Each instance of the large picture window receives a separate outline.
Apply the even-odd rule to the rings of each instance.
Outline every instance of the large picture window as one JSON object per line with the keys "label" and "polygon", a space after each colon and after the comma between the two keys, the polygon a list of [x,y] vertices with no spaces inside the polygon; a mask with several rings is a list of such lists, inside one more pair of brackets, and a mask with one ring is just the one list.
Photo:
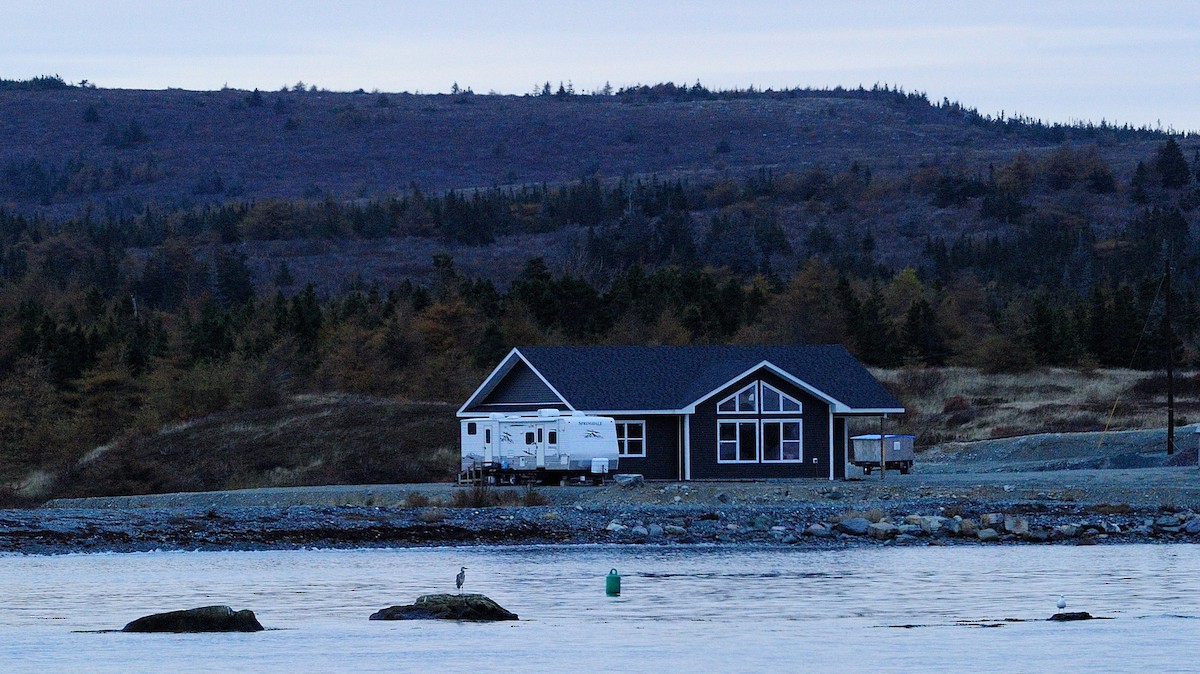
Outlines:
{"label": "large picture window", "polygon": [[744,388],[733,395],[718,403],[718,413],[753,413],[758,411],[757,400],[757,382]]}
{"label": "large picture window", "polygon": [[800,462],[802,458],[802,422],[798,420],[762,420],[762,462]]}
{"label": "large picture window", "polygon": [[745,421],[718,421],[718,463],[749,463],[758,462],[759,458],[758,435],[758,422],[751,420]]}
{"label": "large picture window", "polygon": [[802,404],[796,399],[780,391],[765,383],[762,383],[761,406],[764,413],[770,412],[783,413],[802,413]]}
{"label": "large picture window", "polygon": [[615,425],[619,452],[619,456],[626,457],[645,457],[645,421],[616,421]]}

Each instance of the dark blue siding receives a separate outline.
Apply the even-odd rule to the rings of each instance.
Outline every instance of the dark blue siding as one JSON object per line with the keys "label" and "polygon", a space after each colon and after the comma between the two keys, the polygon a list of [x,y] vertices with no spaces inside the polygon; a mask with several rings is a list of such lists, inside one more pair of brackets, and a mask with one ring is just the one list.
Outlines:
{"label": "dark blue siding", "polygon": [[479,407],[502,405],[520,405],[531,406],[541,404],[547,407],[561,407],[558,396],[523,362],[518,362],[484,398],[480,403]]}
{"label": "dark blue siding", "polygon": [[615,421],[645,421],[646,453],[645,458],[621,457],[618,472],[642,474],[646,479],[657,479],[676,480],[680,478],[679,463],[679,416],[671,415],[613,415]]}
{"label": "dark blue siding", "polygon": [[[828,478],[830,473],[830,420],[828,404],[770,372],[765,370],[742,379],[699,404],[690,419],[691,479],[768,478]],[[802,463],[748,463],[734,464],[717,462],[717,420],[756,419],[773,419],[802,418]],[[803,414],[798,416],[778,413],[752,414],[717,414],[716,406],[722,400],[756,380],[761,380],[800,401],[803,406]]]}

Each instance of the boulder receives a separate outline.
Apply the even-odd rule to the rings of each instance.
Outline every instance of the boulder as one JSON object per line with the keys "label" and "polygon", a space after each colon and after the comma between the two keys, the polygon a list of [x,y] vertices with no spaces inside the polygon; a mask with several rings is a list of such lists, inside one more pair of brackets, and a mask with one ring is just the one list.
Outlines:
{"label": "boulder", "polygon": [[519,620],[517,615],[505,609],[483,594],[432,594],[419,596],[414,604],[384,608],[370,616],[369,620],[399,620],[438,619],[468,621],[498,621]]}
{"label": "boulder", "polygon": [[615,474],[613,477],[614,482],[624,488],[634,488],[643,486],[645,482],[643,475],[639,474]]}
{"label": "boulder", "polygon": [[1184,531],[1190,534],[1200,534],[1200,516],[1195,516],[1188,520],[1184,527]]}
{"label": "boulder", "polygon": [[630,533],[635,536],[646,537],[649,535],[649,531],[647,527],[639,525],[631,528]]}
{"label": "boulder", "polygon": [[1079,526],[1072,524],[1061,524],[1053,527],[1053,536],[1057,538],[1073,538],[1079,534]]}
{"label": "boulder", "polygon": [[806,535],[820,537],[828,537],[833,535],[833,531],[829,528],[819,523],[814,523],[805,528],[804,533]]}
{"label": "boulder", "polygon": [[836,531],[852,535],[859,536],[866,535],[871,525],[870,521],[864,518],[854,517],[856,518],[848,518],[837,523],[834,527]]}
{"label": "boulder", "polygon": [[137,619],[127,624],[122,631],[147,633],[154,632],[187,633],[210,632],[254,632],[265,630],[251,610],[234,611],[230,606],[218,605],[154,614]]}
{"label": "boulder", "polygon": [[1052,617],[1048,618],[1048,621],[1067,621],[1090,620],[1095,618],[1087,612],[1066,612],[1054,614]]}
{"label": "boulder", "polygon": [[918,524],[919,524],[924,532],[934,534],[938,533],[947,521],[947,518],[940,516],[922,516]]}
{"label": "boulder", "polygon": [[1029,527],[1027,519],[1009,515],[1004,519],[1004,530],[1012,534],[1021,535],[1025,535],[1029,533]]}
{"label": "boulder", "polygon": [[959,535],[964,536],[975,536],[979,530],[979,527],[974,520],[964,518],[959,524]]}
{"label": "boulder", "polygon": [[664,527],[660,525],[656,524],[650,524],[647,528],[647,533],[648,537],[654,538],[661,537],[664,533]]}
{"label": "boulder", "polygon": [[896,537],[898,532],[897,527],[891,523],[885,522],[877,522],[869,525],[868,532],[872,538],[880,540],[888,540]]}
{"label": "boulder", "polygon": [[614,532],[620,532],[624,531],[629,528],[619,523],[614,520],[609,523],[605,528],[607,531]]}
{"label": "boulder", "polygon": [[999,535],[997,531],[991,528],[986,528],[978,530],[977,537],[980,541],[987,542],[999,540]]}
{"label": "boulder", "polygon": [[1000,513],[986,513],[980,516],[980,525],[986,528],[992,528],[1002,526],[1005,520],[1005,515]]}
{"label": "boulder", "polygon": [[662,527],[664,533],[671,536],[676,536],[685,535],[687,532],[686,528],[681,526],[668,524]]}

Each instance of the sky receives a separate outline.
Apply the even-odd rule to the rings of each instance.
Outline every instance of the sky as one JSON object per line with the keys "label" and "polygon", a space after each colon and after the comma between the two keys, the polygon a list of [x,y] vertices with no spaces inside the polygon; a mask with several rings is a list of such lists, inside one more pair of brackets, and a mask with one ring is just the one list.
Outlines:
{"label": "sky", "polygon": [[19,79],[54,73],[74,84],[84,80],[105,88],[274,89],[299,82],[337,91],[448,92],[454,83],[479,93],[525,94],[542,82],[571,82],[579,92],[669,81],[719,88],[857,87],[883,83],[962,103],[987,114],[1024,115],[1050,122],[1106,121],[1182,131],[1200,131],[1200,2],[1048,0],[874,2],[787,0],[416,0],[3,0],[0,24],[0,78]]}

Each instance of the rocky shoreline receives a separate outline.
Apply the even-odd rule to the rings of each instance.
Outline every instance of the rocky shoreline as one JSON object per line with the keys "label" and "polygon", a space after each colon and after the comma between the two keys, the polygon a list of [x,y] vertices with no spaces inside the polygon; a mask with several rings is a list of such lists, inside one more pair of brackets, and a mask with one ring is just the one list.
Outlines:
{"label": "rocky shoreline", "polygon": [[824,499],[763,503],[722,502],[723,492],[709,504],[590,504],[481,508],[366,506],[215,506],[184,508],[64,508],[0,511],[0,553],[43,554],[169,550],[259,550],[325,548],[498,545],[599,544],[783,546],[801,549],[828,549],[882,545],[1200,543],[1200,515],[1189,508],[1027,501],[907,499],[882,503],[848,503],[836,496]]}

